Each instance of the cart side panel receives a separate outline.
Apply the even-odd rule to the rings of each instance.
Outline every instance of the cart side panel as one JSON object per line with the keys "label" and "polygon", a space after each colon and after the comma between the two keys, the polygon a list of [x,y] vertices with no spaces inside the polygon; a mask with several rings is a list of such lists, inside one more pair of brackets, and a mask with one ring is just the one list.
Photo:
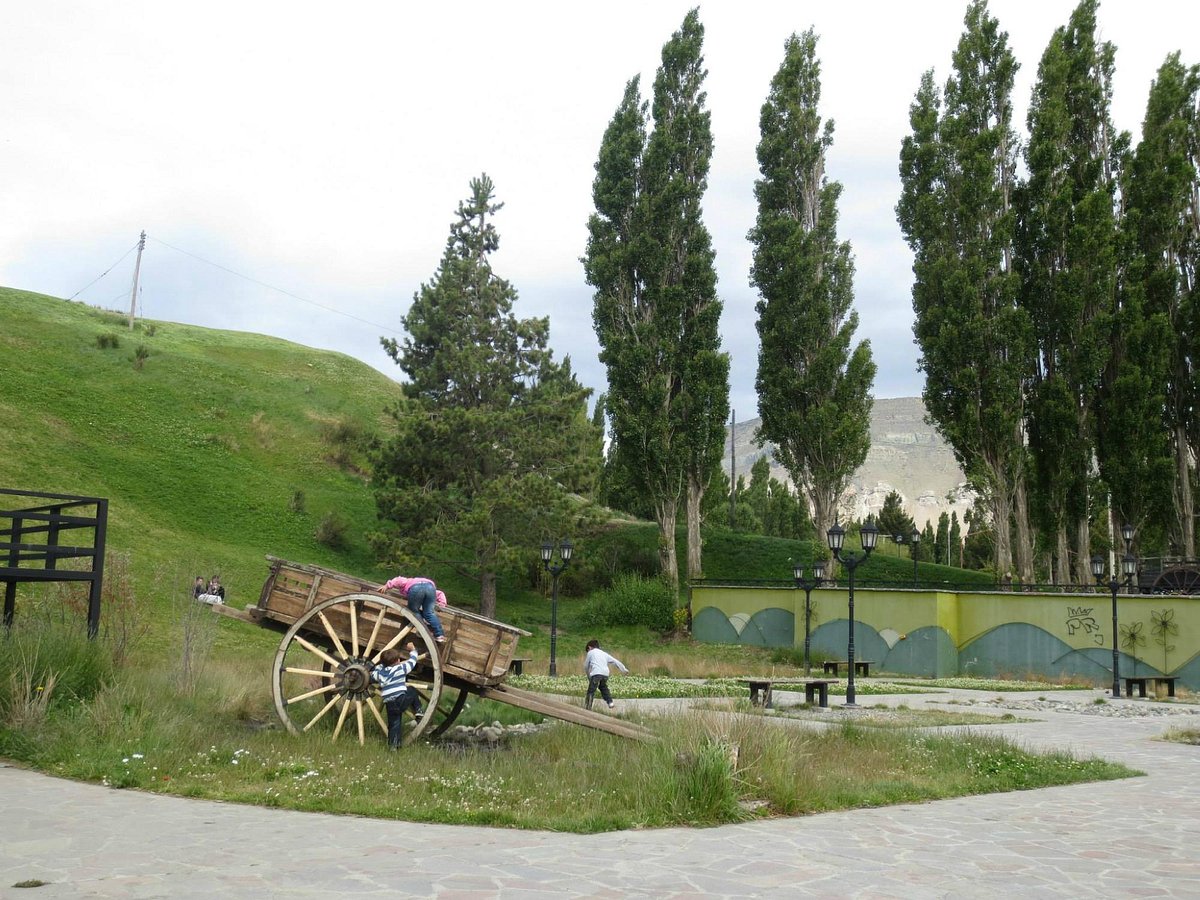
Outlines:
{"label": "cart side panel", "polygon": [[465,677],[477,684],[495,684],[507,675],[510,662],[514,655],[519,635],[506,629],[498,628],[490,622],[459,614],[450,608],[445,608],[441,612],[447,635],[444,664],[455,669]]}

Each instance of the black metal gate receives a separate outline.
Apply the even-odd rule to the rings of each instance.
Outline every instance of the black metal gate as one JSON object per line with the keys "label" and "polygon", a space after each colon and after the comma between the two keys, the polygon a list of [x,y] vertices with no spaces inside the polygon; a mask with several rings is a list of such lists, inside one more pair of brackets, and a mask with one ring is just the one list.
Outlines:
{"label": "black metal gate", "polygon": [[[0,501],[6,508],[0,510],[0,582],[5,582],[3,620],[6,629],[13,624],[17,584],[33,582],[89,582],[87,625],[89,637],[94,638],[99,628],[101,589],[104,565],[108,499],[7,489],[0,489]],[[88,569],[64,567],[60,563],[70,560],[89,560]],[[64,537],[74,540],[92,539],[89,546],[63,542]]]}

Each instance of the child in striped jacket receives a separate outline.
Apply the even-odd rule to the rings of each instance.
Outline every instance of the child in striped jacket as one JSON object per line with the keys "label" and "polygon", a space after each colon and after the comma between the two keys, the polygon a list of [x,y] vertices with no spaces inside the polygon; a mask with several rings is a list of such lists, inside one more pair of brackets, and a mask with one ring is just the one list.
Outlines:
{"label": "child in striped jacket", "polygon": [[415,688],[407,685],[406,678],[417,665],[418,655],[414,644],[410,642],[404,647],[408,652],[407,660],[395,647],[382,652],[378,665],[371,670],[370,678],[380,686],[381,695],[386,707],[388,719],[388,742],[391,750],[399,749],[402,742],[402,718],[405,711],[411,707],[418,721],[423,714],[419,696]]}

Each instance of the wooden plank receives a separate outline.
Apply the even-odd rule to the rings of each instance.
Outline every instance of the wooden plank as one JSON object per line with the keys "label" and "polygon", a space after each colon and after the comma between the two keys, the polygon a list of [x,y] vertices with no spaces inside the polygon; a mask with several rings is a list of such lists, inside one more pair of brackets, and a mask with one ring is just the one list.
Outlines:
{"label": "wooden plank", "polygon": [[563,703],[533,692],[529,692],[506,685],[482,689],[479,693],[481,697],[495,700],[565,721],[589,727],[619,736],[644,741],[657,740],[657,736],[648,729],[634,723],[626,722],[599,713]]}
{"label": "wooden plank", "polygon": [[214,613],[227,617],[257,625],[259,620],[248,612],[235,609],[223,604],[214,604],[210,607]]}

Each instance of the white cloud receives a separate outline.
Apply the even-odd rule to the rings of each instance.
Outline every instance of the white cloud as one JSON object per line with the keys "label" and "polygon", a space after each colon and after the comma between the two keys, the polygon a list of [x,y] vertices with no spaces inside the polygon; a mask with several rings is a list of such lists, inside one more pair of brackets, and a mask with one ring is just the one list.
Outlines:
{"label": "white cloud", "polygon": [[[455,207],[470,177],[486,170],[497,183],[502,241],[495,265],[521,291],[520,313],[551,316],[552,344],[593,388],[604,387],[581,266],[596,149],[628,78],[641,72],[643,94],[649,97],[660,48],[691,3],[561,3],[349,4],[213,2],[86,4],[47,0],[0,7],[0,28],[9,39],[0,66],[0,283],[69,297],[113,262],[146,229],[153,237],[355,317],[338,316],[262,288],[151,242],[143,266],[143,310],[152,317],[269,333],[351,354],[395,376],[397,370],[377,346],[382,329],[395,329],[415,290],[434,273]],[[921,71],[932,67],[943,80],[960,31],[965,2],[820,4],[794,1],[748,4],[718,1],[702,6],[715,148],[705,212],[717,252],[725,345],[735,358],[732,404],[742,419],[756,415],[754,293],[747,283],[759,109],[789,33],[814,26],[821,39],[824,115],[837,121],[828,174],[844,183],[840,232],[855,248],[860,336],[870,338],[879,367],[877,397],[919,393],[909,302],[910,258],[894,220],[898,148]],[[1200,12],[1193,2],[1109,3],[1099,9],[1103,32],[1118,45],[1113,115],[1120,127],[1138,132],[1150,80],[1168,51],[1182,48],[1185,62],[1200,62]],[[1022,66],[1015,96],[1021,121],[1042,51],[1053,29],[1068,20],[1073,2],[993,2]],[[123,307],[132,265],[129,259],[82,297],[113,308]]]}

